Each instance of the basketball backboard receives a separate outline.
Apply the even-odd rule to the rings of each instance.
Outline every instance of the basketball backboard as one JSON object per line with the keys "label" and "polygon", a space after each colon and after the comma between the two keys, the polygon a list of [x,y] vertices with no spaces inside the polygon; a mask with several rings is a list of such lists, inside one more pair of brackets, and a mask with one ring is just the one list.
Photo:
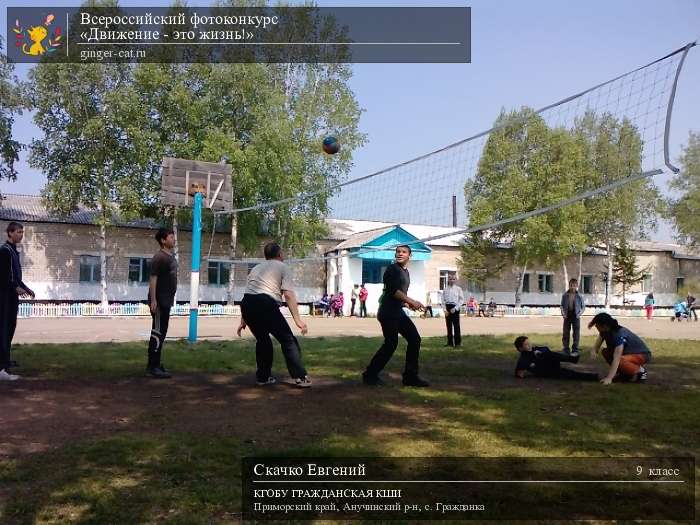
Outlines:
{"label": "basketball backboard", "polygon": [[232,207],[231,172],[231,166],[228,164],[164,157],[161,168],[161,203],[178,207],[187,207],[192,205],[194,193],[201,192],[204,198],[204,205],[216,211],[230,211]]}

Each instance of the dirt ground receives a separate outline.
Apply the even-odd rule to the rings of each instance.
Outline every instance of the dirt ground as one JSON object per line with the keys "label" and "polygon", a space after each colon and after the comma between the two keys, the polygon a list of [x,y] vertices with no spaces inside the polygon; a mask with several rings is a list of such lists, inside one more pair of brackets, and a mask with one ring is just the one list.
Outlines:
{"label": "dirt ground", "polygon": [[[14,340],[15,344],[28,343],[115,342],[139,341],[148,339],[150,332],[150,318],[124,318],[37,318],[19,319],[17,330]],[[563,327],[559,317],[508,317],[504,318],[461,318],[462,334],[469,335],[538,334],[559,333]],[[649,321],[639,318],[621,318],[619,322],[643,337],[666,339],[689,339],[700,340],[700,322],[672,322],[665,317]],[[309,329],[308,337],[353,335],[358,336],[377,337],[381,335],[379,323],[374,319],[304,317]],[[198,321],[200,338],[218,340],[234,338],[239,319],[234,317],[202,317]],[[417,328],[423,337],[445,335],[444,319],[429,319],[416,319]],[[188,333],[188,319],[184,317],[171,318],[168,339],[186,338]],[[582,326],[582,335],[594,335],[594,331]],[[591,317],[583,317],[582,325],[586,325]],[[245,336],[250,338],[250,333],[246,329]]]}
{"label": "dirt ground", "polygon": [[[257,387],[250,376],[179,374],[169,381],[154,381],[147,378],[52,380],[29,377],[2,390],[3,431],[0,435],[0,457],[15,457],[56,448],[74,441],[116,435],[124,431],[157,434],[165,429],[169,432],[189,432],[236,437],[264,448],[278,445],[283,429],[285,443],[305,442],[334,430],[341,432],[360,420],[366,425],[401,432],[408,417],[415,423],[435,419],[429,407],[407,409],[401,406],[399,390],[385,389],[382,393],[382,404],[366,403],[367,390],[356,381],[340,381],[322,377],[314,378],[314,388],[301,390],[284,381],[269,387]],[[288,416],[292,411],[304,425],[289,425]],[[399,384],[401,378],[397,376],[391,379]],[[243,424],[250,421],[256,421],[255,425]],[[338,406],[347,407],[342,411],[337,411]],[[395,411],[386,409],[393,404]]]}

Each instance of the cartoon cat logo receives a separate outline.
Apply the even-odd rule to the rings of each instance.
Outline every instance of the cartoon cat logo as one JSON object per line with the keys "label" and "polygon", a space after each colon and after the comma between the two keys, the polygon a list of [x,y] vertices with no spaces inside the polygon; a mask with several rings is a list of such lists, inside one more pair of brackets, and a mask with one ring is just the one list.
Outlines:
{"label": "cartoon cat logo", "polygon": [[[61,40],[62,38],[60,26],[55,26],[52,36],[48,40],[48,46],[44,47],[44,42],[50,33],[48,29],[55,17],[53,14],[49,14],[41,25],[33,26],[26,30],[21,27],[18,19],[13,30],[16,35],[16,41],[15,46],[20,47],[23,54],[30,56],[40,56],[46,53],[54,53],[62,44]],[[29,41],[29,44],[25,38],[25,33]]]}

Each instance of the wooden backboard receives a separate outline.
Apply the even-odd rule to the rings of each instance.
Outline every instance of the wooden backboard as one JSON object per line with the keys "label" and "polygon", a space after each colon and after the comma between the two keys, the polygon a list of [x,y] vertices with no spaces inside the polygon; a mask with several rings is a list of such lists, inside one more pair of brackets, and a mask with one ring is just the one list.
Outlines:
{"label": "wooden backboard", "polygon": [[204,197],[204,205],[216,211],[228,211],[232,210],[231,165],[223,163],[216,163],[183,159],[164,157],[161,168],[161,203],[178,207],[187,207],[192,205],[194,190],[202,193]]}

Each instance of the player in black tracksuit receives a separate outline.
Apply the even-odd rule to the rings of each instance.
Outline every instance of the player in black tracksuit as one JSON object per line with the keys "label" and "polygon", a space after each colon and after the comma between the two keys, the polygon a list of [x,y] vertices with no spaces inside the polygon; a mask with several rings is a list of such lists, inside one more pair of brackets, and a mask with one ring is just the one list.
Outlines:
{"label": "player in black tracksuit", "polygon": [[514,344],[520,355],[516,364],[515,372],[515,376],[519,378],[524,378],[527,372],[539,377],[566,379],[574,379],[588,381],[594,381],[598,380],[598,375],[594,373],[581,372],[560,366],[562,362],[578,363],[579,356],[573,356],[558,352],[553,352],[547,347],[531,346],[529,339],[525,336],[520,336],[515,340]]}
{"label": "player in black tracksuit", "polygon": [[35,293],[22,281],[22,271],[17,244],[22,241],[24,233],[23,226],[16,222],[10,222],[7,228],[7,241],[0,248],[0,380],[16,380],[20,376],[9,374],[10,366],[17,366],[11,359],[11,346],[16,327],[19,302],[20,297],[35,298]]}
{"label": "player in black tracksuit", "polygon": [[396,262],[388,267],[383,275],[384,289],[381,297],[377,318],[381,325],[384,338],[384,343],[376,353],[362,375],[364,383],[368,385],[382,385],[383,381],[379,378],[379,374],[390,360],[398,345],[398,335],[402,335],[407,341],[406,361],[403,377],[403,386],[426,387],[430,384],[418,376],[418,361],[421,342],[420,336],[414,324],[403,310],[404,306],[420,311],[424,310],[424,306],[419,302],[408,297],[407,293],[410,283],[410,278],[407,266],[410,259],[411,251],[408,245],[396,246]]}

